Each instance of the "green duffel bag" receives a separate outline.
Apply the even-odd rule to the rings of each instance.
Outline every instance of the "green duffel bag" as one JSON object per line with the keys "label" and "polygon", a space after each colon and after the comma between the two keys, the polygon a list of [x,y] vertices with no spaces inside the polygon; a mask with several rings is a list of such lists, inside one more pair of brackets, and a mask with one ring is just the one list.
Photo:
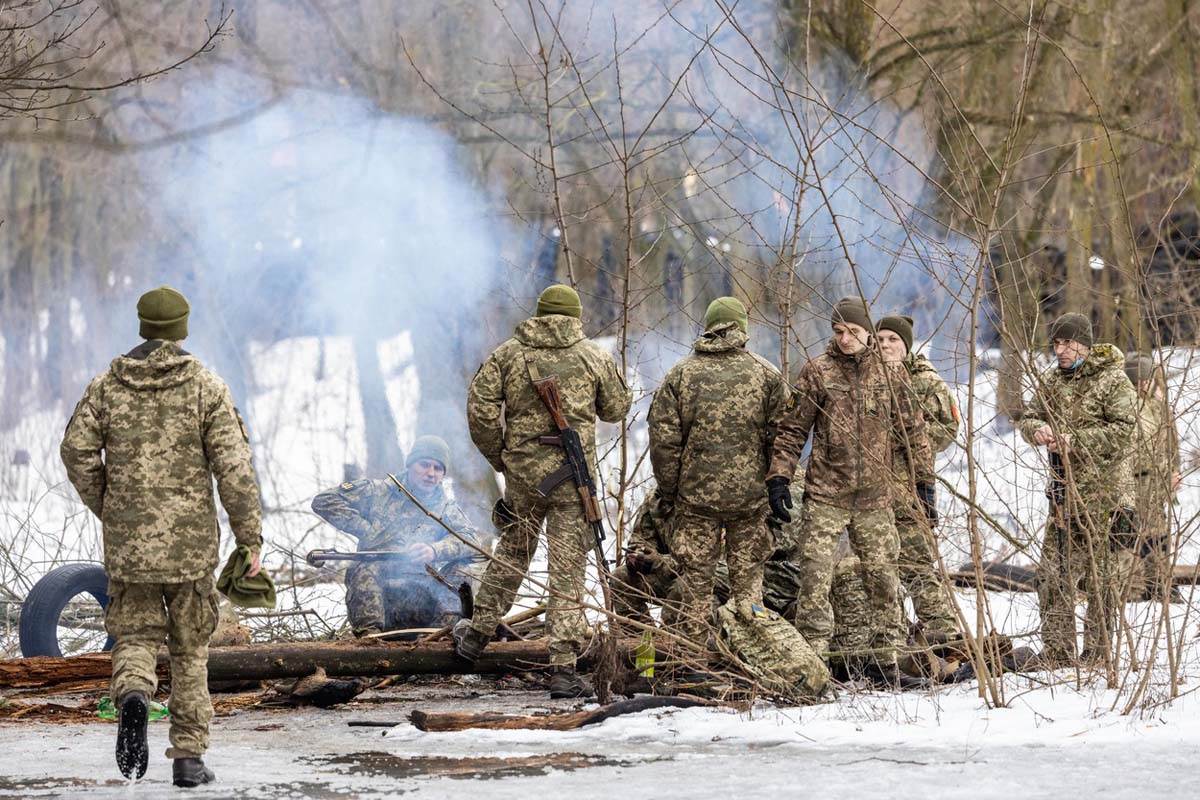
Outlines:
{"label": "green duffel bag", "polygon": [[743,602],[735,605],[732,600],[717,608],[720,633],[717,644],[723,656],[741,664],[747,673],[770,692],[796,700],[809,702],[819,699],[830,683],[830,674],[826,665],[792,624],[778,614],[760,605]]}

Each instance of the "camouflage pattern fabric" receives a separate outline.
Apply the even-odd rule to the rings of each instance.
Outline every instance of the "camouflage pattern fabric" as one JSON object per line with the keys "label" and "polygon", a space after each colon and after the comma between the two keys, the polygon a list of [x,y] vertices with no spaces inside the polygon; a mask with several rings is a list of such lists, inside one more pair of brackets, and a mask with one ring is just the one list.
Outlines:
{"label": "camouflage pattern fabric", "polygon": [[659,492],[678,507],[703,516],[742,515],[766,506],[765,484],[768,450],[776,426],[788,408],[791,394],[778,370],[764,359],[744,349],[749,337],[730,321],[705,332],[694,344],[694,351],[671,368],[655,395],[648,416],[651,460]]}
{"label": "camouflage pattern fabric", "polygon": [[830,595],[835,563],[835,550],[843,529],[847,529],[852,550],[859,560],[862,581],[869,600],[871,615],[871,646],[881,664],[895,663],[895,650],[904,640],[898,591],[897,563],[899,543],[891,508],[850,511],[809,497],[803,508],[805,530],[798,565],[801,571],[801,589],[797,600],[796,626],[817,653],[827,652],[834,630],[834,618]]}
{"label": "camouflage pattern fabric", "polygon": [[853,355],[845,355],[832,340],[826,353],[804,364],[794,390],[795,405],[780,423],[773,447],[768,477],[783,476],[791,481],[810,433],[814,442],[805,477],[805,497],[842,509],[877,510],[890,506],[894,450],[901,445],[912,450],[918,480],[933,480],[928,466],[932,463],[923,417],[914,406],[904,370],[889,370],[873,347]]}
{"label": "camouflage pattern fabric", "polygon": [[[910,378],[910,388],[916,408],[922,413],[930,446],[930,454],[935,455],[946,450],[956,437],[959,427],[959,413],[952,394],[947,385],[930,361],[923,354],[911,354],[902,362]],[[932,461],[926,465],[931,472],[934,466]],[[900,450],[897,454],[905,457],[905,450]]]}
{"label": "camouflage pattern fabric", "polygon": [[113,361],[109,369],[90,383],[67,425],[60,452],[70,480],[90,510],[102,520],[105,568],[109,576],[123,581],[156,584],[189,581],[212,575],[218,566],[219,530],[212,486],[214,479],[238,544],[261,548],[261,507],[246,429],[223,382],[175,343],[151,340]]}
{"label": "camouflage pattern fabric", "polygon": [[1169,590],[1173,543],[1170,531],[1169,509],[1173,496],[1172,486],[1173,476],[1181,472],[1178,438],[1171,410],[1165,400],[1155,395],[1139,397],[1138,420],[1134,438],[1132,469],[1135,492],[1137,518],[1140,524],[1140,568],[1143,578],[1134,588],[1134,595],[1140,595],[1144,586],[1150,597],[1159,597],[1164,590]]}
{"label": "camouflage pattern fabric", "polygon": [[830,650],[839,654],[837,659],[849,666],[860,660],[859,655],[868,651],[872,645],[872,613],[870,601],[862,580],[860,562],[853,555],[836,560],[831,583],[831,594],[834,617],[834,629],[830,644]]}
{"label": "camouflage pattern fabric", "polygon": [[719,635],[718,648],[727,658],[736,659],[768,690],[791,698],[813,700],[819,698],[829,684],[830,673],[822,658],[808,644],[793,625],[776,613],[760,605],[744,601],[735,602],[731,600],[717,609]]}
{"label": "camouflage pattern fabric", "polygon": [[898,575],[901,587],[912,602],[914,614],[925,630],[951,634],[957,633],[959,625],[950,600],[951,589],[937,565],[936,538],[923,511],[911,503],[897,504],[895,514],[899,544]]}
{"label": "camouflage pattern fabric", "polygon": [[210,575],[195,580],[164,584],[132,583],[110,578],[108,589],[110,601],[105,617],[106,632],[116,640],[112,652],[111,698],[117,705],[128,692],[141,691],[151,698],[157,687],[156,658],[159,647],[166,641],[170,660],[171,695],[168,704],[170,719],[168,758],[201,757],[209,746],[209,726],[213,713],[207,683],[208,644],[219,620],[218,599],[214,578]]}
{"label": "camouflage pattern fabric", "polygon": [[[680,597],[676,572],[666,569],[658,569],[649,573],[635,573],[623,564],[612,572],[611,579],[614,612],[619,616],[648,625],[654,624],[650,612],[651,603],[663,606],[663,623],[671,626],[677,617]],[[626,625],[621,631],[624,636],[638,636],[643,629]]]}
{"label": "camouflage pattern fabric", "polygon": [[580,319],[551,313],[519,323],[514,336],[492,352],[469,384],[467,404],[468,423],[473,442],[495,470],[506,474],[506,497],[518,520],[502,532],[494,557],[481,580],[472,627],[490,637],[502,616],[511,606],[534,553],[542,523],[546,522],[549,562],[547,626],[552,665],[573,665],[587,631],[580,605],[592,535],[573,485],[561,484],[544,499],[535,492],[538,483],[565,463],[561,449],[539,443],[538,437],[555,432],[551,416],[533,389],[531,373],[557,377],[566,421],[579,433],[591,464],[595,464],[595,421],[622,422],[631,404],[631,395],[612,357],[584,337]]}

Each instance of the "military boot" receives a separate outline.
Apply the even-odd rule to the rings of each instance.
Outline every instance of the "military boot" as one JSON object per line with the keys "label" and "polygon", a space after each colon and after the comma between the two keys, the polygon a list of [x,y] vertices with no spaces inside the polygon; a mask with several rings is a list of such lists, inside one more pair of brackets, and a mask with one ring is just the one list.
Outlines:
{"label": "military boot", "polygon": [[173,782],[175,786],[186,787],[194,787],[213,782],[215,778],[215,773],[205,765],[202,759],[197,757],[174,758],[173,765]]}
{"label": "military boot", "polygon": [[472,628],[469,620],[464,618],[459,620],[452,629],[451,634],[455,654],[461,658],[474,664],[480,657],[490,638]]}
{"label": "military boot", "polygon": [[900,671],[895,663],[882,664],[873,661],[862,670],[862,678],[873,687],[877,688],[903,691],[925,689],[931,685],[928,679],[909,676]]}
{"label": "military boot", "polygon": [[550,698],[555,699],[567,699],[593,697],[593,688],[581,678],[573,667],[555,667],[552,671],[550,681]]}
{"label": "military boot", "polygon": [[121,698],[119,708],[119,724],[116,747],[116,762],[123,777],[139,779],[145,774],[148,764],[147,728],[149,708],[149,700],[144,692],[134,691],[128,693]]}

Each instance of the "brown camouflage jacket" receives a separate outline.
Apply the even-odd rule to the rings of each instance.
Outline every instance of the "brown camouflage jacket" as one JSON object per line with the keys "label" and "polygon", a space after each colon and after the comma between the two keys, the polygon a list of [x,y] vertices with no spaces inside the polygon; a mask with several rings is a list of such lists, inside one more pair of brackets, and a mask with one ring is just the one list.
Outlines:
{"label": "brown camouflage jacket", "polygon": [[[915,408],[921,411],[930,448],[930,462],[923,467],[931,474],[934,470],[933,457],[948,448],[957,434],[959,426],[959,413],[952,395],[947,385],[929,360],[922,354],[910,354],[902,363],[909,376],[910,391]],[[894,472],[898,479],[906,484],[911,480],[906,447],[896,447]]]}
{"label": "brown camouflage jacket", "polygon": [[[566,420],[579,435],[595,470],[595,421],[622,422],[631,405],[631,395],[612,357],[584,336],[580,320],[560,314],[528,318],[517,326],[514,336],[502,344],[485,360],[469,385],[467,401],[468,425],[473,442],[495,470],[503,473],[518,491],[532,491],[542,479],[565,463],[561,449],[540,443],[537,437],[556,433],[550,415],[533,389],[530,366],[542,377],[558,376]],[[574,490],[565,484],[555,491],[563,501],[575,497]]]}
{"label": "brown camouflage jacket", "polygon": [[[389,480],[363,479],[344,483],[337,488],[316,495],[312,502],[312,511],[339,530],[358,539],[358,550],[400,550],[410,545],[420,543],[430,545],[435,553],[435,560],[444,564],[477,558],[478,551],[462,540],[452,535],[441,525],[426,514]],[[439,486],[428,498],[419,498],[429,511],[442,519],[451,528],[471,542],[478,544],[477,532],[457,502]]]}
{"label": "brown camouflage jacket", "polygon": [[219,531],[213,492],[213,477],[237,542],[254,548],[261,547],[261,504],[246,430],[225,384],[175,343],[151,340],[113,361],[108,371],[91,381],[67,425],[60,452],[70,480],[87,506],[102,520],[105,567],[109,577],[129,582],[156,583],[183,582],[213,574],[218,563]]}
{"label": "brown camouflage jacket", "polygon": [[649,413],[650,456],[659,491],[677,505],[702,515],[743,515],[755,512],[766,505],[765,479],[771,437],[790,404],[790,391],[778,370],[766,360],[746,350],[747,335],[731,322],[704,333],[694,344],[694,352],[672,367],[654,396]]}
{"label": "brown camouflage jacket", "polygon": [[890,505],[894,451],[901,446],[911,451],[918,481],[931,481],[931,457],[923,417],[914,407],[905,370],[889,370],[872,346],[855,355],[845,355],[832,340],[825,354],[809,361],[801,370],[794,391],[795,405],[781,423],[774,444],[768,477],[782,476],[791,480],[811,432],[813,444],[806,474],[805,497],[843,508],[861,510],[884,508]]}
{"label": "brown camouflage jacket", "polygon": [[1134,437],[1131,471],[1139,501],[1147,504],[1147,508],[1160,507],[1169,502],[1174,493],[1172,489],[1173,476],[1181,472],[1181,462],[1178,436],[1171,408],[1164,398],[1154,395],[1146,397],[1139,396],[1138,419]]}
{"label": "brown camouflage jacket", "polygon": [[1136,391],[1123,370],[1124,357],[1120,350],[1111,344],[1096,344],[1079,368],[1069,372],[1054,366],[1044,372],[1018,424],[1021,435],[1032,445],[1037,430],[1047,423],[1057,432],[1071,436],[1070,447],[1065,457],[1066,470],[1077,493],[1069,493],[1068,502],[1079,514],[1084,509],[1109,510],[1122,506],[1132,507],[1131,453],[1138,415]]}

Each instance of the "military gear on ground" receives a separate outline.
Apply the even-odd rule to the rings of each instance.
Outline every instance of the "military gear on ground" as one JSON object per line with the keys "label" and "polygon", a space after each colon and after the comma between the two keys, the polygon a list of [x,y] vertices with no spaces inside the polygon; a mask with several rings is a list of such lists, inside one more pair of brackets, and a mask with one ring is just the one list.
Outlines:
{"label": "military gear on ground", "polygon": [[174,342],[147,342],[113,361],[109,369],[90,383],[67,425],[60,451],[68,476],[88,508],[102,520],[105,569],[110,577],[129,582],[162,583],[189,581],[214,573],[218,565],[219,530],[212,486],[214,478],[237,543],[253,548],[261,547],[261,504],[246,430],[224,383]]}
{"label": "military gear on ground", "polygon": [[138,691],[130,691],[119,700],[118,731],[116,746],[116,761],[120,772],[126,778],[141,779],[148,768],[148,749],[147,728],[149,709],[149,701],[145,693]]}
{"label": "military gear on ground", "polygon": [[213,782],[216,778],[215,773],[205,765],[201,758],[176,758],[173,763],[173,782],[175,786],[190,788]]}
{"label": "military gear on ground", "polygon": [[449,471],[451,454],[449,446],[440,436],[426,435],[417,438],[407,456],[404,466],[408,467],[423,459],[433,460],[441,464],[444,470]]}
{"label": "military gear on ground", "polygon": [[793,625],[778,614],[756,603],[731,600],[717,608],[719,637],[718,646],[725,656],[741,663],[752,676],[770,691],[792,698],[815,700],[825,691],[830,679],[830,674],[821,656],[815,653]]}
{"label": "military gear on ground", "polygon": [[748,333],[748,315],[744,304],[735,297],[721,297],[711,302],[707,308],[705,316],[705,329],[710,330],[725,323],[735,323],[742,333]]}
{"label": "military gear on ground", "polygon": [[1082,314],[1072,312],[1063,314],[1051,323],[1049,333],[1051,341],[1058,340],[1065,340],[1074,341],[1089,347],[1093,344],[1093,331],[1090,319]]}
{"label": "military gear on ground", "polygon": [[536,312],[536,316],[561,315],[581,319],[582,310],[580,298],[577,292],[571,287],[561,284],[556,284],[546,288],[538,297]]}
{"label": "military gear on ground", "polygon": [[1127,376],[1133,384],[1152,381],[1155,377],[1156,369],[1154,361],[1150,357],[1133,353],[1128,353],[1125,358],[1124,369]]}
{"label": "military gear on ground", "polygon": [[490,638],[471,627],[471,619],[460,619],[452,628],[451,635],[456,655],[472,664],[478,660]]}
{"label": "military gear on ground", "polygon": [[793,507],[792,495],[788,479],[780,475],[767,480],[769,506],[774,519],[784,523],[791,522],[792,518],[789,512]]}
{"label": "military gear on ground", "polygon": [[137,304],[137,312],[139,320],[139,335],[148,340],[184,340],[188,334],[187,322],[191,307],[182,293],[166,285],[143,293]]}
{"label": "military gear on ground", "polygon": [[831,317],[831,324],[847,323],[854,324],[868,331],[873,330],[869,311],[865,302],[859,297],[848,296],[841,299],[833,306]]}
{"label": "military gear on ground", "polygon": [[899,336],[905,344],[907,353],[911,354],[913,350],[914,331],[913,326],[913,318],[907,315],[893,314],[882,317],[877,326],[877,330],[881,331],[886,330],[891,331]]}
{"label": "military gear on ground", "polygon": [[594,696],[594,692],[591,686],[581,678],[573,667],[558,667],[552,669],[549,686],[549,691],[551,699],[566,699],[589,698]]}
{"label": "military gear on ground", "polygon": [[218,578],[217,589],[228,598],[236,606],[244,608],[262,608],[273,609],[276,604],[276,589],[273,581],[265,569],[260,569],[256,575],[252,576],[247,575],[253,564],[253,552],[247,546],[239,546],[230,555]]}

